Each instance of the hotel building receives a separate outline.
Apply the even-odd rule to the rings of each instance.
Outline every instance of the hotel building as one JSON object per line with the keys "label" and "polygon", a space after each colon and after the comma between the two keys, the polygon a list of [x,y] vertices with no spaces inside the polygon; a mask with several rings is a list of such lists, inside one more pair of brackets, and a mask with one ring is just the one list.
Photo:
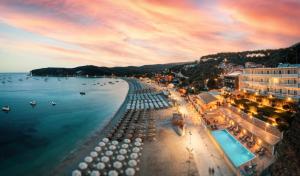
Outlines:
{"label": "hotel building", "polygon": [[240,76],[240,89],[249,92],[256,93],[264,95],[272,95],[278,98],[290,98],[296,100],[300,99],[300,64],[289,65],[291,64],[281,64],[275,68],[247,68],[243,70],[243,72]]}

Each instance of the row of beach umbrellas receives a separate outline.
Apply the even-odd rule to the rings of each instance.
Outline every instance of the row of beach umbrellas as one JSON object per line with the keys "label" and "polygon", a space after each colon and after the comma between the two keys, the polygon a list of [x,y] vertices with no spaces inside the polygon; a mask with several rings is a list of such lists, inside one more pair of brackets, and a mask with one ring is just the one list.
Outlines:
{"label": "row of beach umbrellas", "polygon": [[78,168],[72,172],[72,176],[99,176],[101,175],[116,176],[120,175],[133,176],[139,171],[138,165],[140,161],[139,159],[142,155],[141,151],[143,148],[143,143],[141,138],[135,138],[134,140],[124,139],[121,143],[115,140],[111,141],[107,138],[103,138],[89,155],[85,157],[83,161],[78,164]]}

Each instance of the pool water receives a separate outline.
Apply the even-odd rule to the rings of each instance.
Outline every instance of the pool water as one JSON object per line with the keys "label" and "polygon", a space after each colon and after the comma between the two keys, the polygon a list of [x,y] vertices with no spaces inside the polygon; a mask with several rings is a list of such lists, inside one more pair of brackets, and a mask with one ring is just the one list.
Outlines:
{"label": "pool water", "polygon": [[251,160],[256,156],[252,153],[246,148],[236,139],[226,130],[215,130],[217,131],[212,131],[212,134],[221,147],[224,152],[225,152],[227,156],[234,165],[236,168],[247,162]]}

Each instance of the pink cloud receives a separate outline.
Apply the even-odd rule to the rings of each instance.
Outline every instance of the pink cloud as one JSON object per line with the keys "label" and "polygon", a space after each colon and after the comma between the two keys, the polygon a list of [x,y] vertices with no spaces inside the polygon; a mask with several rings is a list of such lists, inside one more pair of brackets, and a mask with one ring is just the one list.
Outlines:
{"label": "pink cloud", "polygon": [[[244,0],[240,1],[226,0],[220,0],[215,2],[205,1],[198,2],[194,1],[170,0],[120,1],[105,0],[101,1],[93,0],[89,1],[81,0],[29,0],[25,1],[17,0],[2,0],[0,4],[0,22],[27,31],[65,43],[78,46],[79,50],[71,50],[62,46],[55,46],[45,43],[42,50],[46,50],[49,55],[58,58],[71,58],[67,61],[72,63],[72,58],[76,58],[77,64],[81,58],[83,64],[89,63],[107,66],[126,65],[137,65],[172,62],[177,62],[187,60],[193,60],[203,55],[215,52],[234,51],[269,47],[273,48],[286,46],[292,44],[300,39],[300,22],[296,20],[300,18],[299,10],[300,6],[299,1],[288,0],[284,1],[262,1]],[[41,50],[41,46],[32,44],[31,47]]]}

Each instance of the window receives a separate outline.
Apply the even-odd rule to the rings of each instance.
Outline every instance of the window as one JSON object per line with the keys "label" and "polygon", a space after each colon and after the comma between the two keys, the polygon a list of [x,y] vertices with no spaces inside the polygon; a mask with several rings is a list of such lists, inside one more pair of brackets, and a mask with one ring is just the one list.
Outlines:
{"label": "window", "polygon": [[279,74],[281,74],[281,70],[279,70]]}
{"label": "window", "polygon": [[294,80],[294,84],[298,83],[296,82],[298,81]]}
{"label": "window", "polygon": [[269,71],[267,71],[267,74],[269,74]]}
{"label": "window", "polygon": [[290,90],[288,90],[288,94],[290,94]]}
{"label": "window", "polygon": [[280,91],[280,95],[282,93],[282,89],[280,89],[279,93]]}
{"label": "window", "polygon": [[290,70],[288,70],[288,74],[290,74]]}
{"label": "window", "polygon": [[294,91],[294,95],[297,95],[297,91]]}

